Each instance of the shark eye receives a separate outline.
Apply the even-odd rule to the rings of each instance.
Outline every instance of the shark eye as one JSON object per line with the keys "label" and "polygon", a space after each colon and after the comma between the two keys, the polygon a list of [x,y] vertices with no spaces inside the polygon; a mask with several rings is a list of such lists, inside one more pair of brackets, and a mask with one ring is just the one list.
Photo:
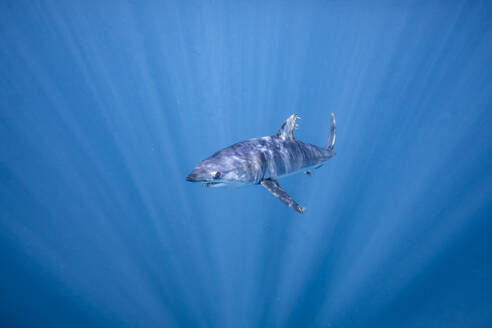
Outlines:
{"label": "shark eye", "polygon": [[216,171],[212,173],[214,179],[216,179],[220,178],[221,174],[219,171]]}

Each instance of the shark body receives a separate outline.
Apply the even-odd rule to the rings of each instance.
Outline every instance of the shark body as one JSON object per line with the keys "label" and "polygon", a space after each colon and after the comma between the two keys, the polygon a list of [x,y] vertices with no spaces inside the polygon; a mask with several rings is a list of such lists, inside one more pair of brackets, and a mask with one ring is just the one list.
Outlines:
{"label": "shark body", "polygon": [[235,185],[240,186],[245,185],[260,184],[286,205],[299,213],[303,213],[304,209],[283,190],[276,179],[296,173],[305,172],[310,176],[310,169],[320,167],[326,161],[335,155],[334,148],[336,132],[334,113],[331,113],[331,131],[326,147],[320,147],[296,140],[293,133],[298,117],[295,113],[290,116],[275,135],[242,141],[219,151],[199,163],[191,173],[186,177],[187,181],[203,183],[207,187],[215,187]]}

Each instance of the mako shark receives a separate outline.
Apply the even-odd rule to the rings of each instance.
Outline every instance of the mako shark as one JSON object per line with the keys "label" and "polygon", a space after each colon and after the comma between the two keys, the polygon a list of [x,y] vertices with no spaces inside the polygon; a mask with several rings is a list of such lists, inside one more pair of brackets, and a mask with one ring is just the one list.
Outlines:
{"label": "mako shark", "polygon": [[260,184],[286,205],[299,213],[303,213],[304,209],[282,189],[277,180],[278,178],[305,171],[308,176],[311,176],[310,168],[320,168],[325,161],[335,156],[334,147],[336,134],[335,117],[331,112],[331,130],[326,147],[320,147],[296,140],[293,133],[297,121],[300,117],[296,114],[291,115],[281,127],[275,135],[251,139],[240,142],[219,151],[199,163],[185,179],[191,182],[201,182],[205,187],[238,186]]}

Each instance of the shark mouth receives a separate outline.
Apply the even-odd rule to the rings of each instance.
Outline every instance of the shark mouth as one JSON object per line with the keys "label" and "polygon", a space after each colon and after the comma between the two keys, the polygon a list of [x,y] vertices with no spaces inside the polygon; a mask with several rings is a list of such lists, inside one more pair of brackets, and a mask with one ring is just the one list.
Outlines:
{"label": "shark mouth", "polygon": [[206,187],[217,187],[225,185],[224,183],[220,182],[209,182],[202,184]]}

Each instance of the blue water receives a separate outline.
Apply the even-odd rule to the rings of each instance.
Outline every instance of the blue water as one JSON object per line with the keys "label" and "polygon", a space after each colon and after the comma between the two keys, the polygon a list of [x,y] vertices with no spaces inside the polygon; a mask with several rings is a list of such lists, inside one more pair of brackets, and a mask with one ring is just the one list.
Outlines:
{"label": "blue water", "polygon": [[[0,2],[0,326],[9,327],[492,327],[492,2],[486,1],[249,1],[4,1]],[[299,113],[303,118],[295,136],[300,140],[323,146],[328,138],[331,110],[337,117],[336,156],[310,177],[298,175],[279,180],[284,189],[307,210],[300,216],[259,186],[236,188],[204,188],[183,179],[199,161],[236,141],[273,134],[290,114]]]}

